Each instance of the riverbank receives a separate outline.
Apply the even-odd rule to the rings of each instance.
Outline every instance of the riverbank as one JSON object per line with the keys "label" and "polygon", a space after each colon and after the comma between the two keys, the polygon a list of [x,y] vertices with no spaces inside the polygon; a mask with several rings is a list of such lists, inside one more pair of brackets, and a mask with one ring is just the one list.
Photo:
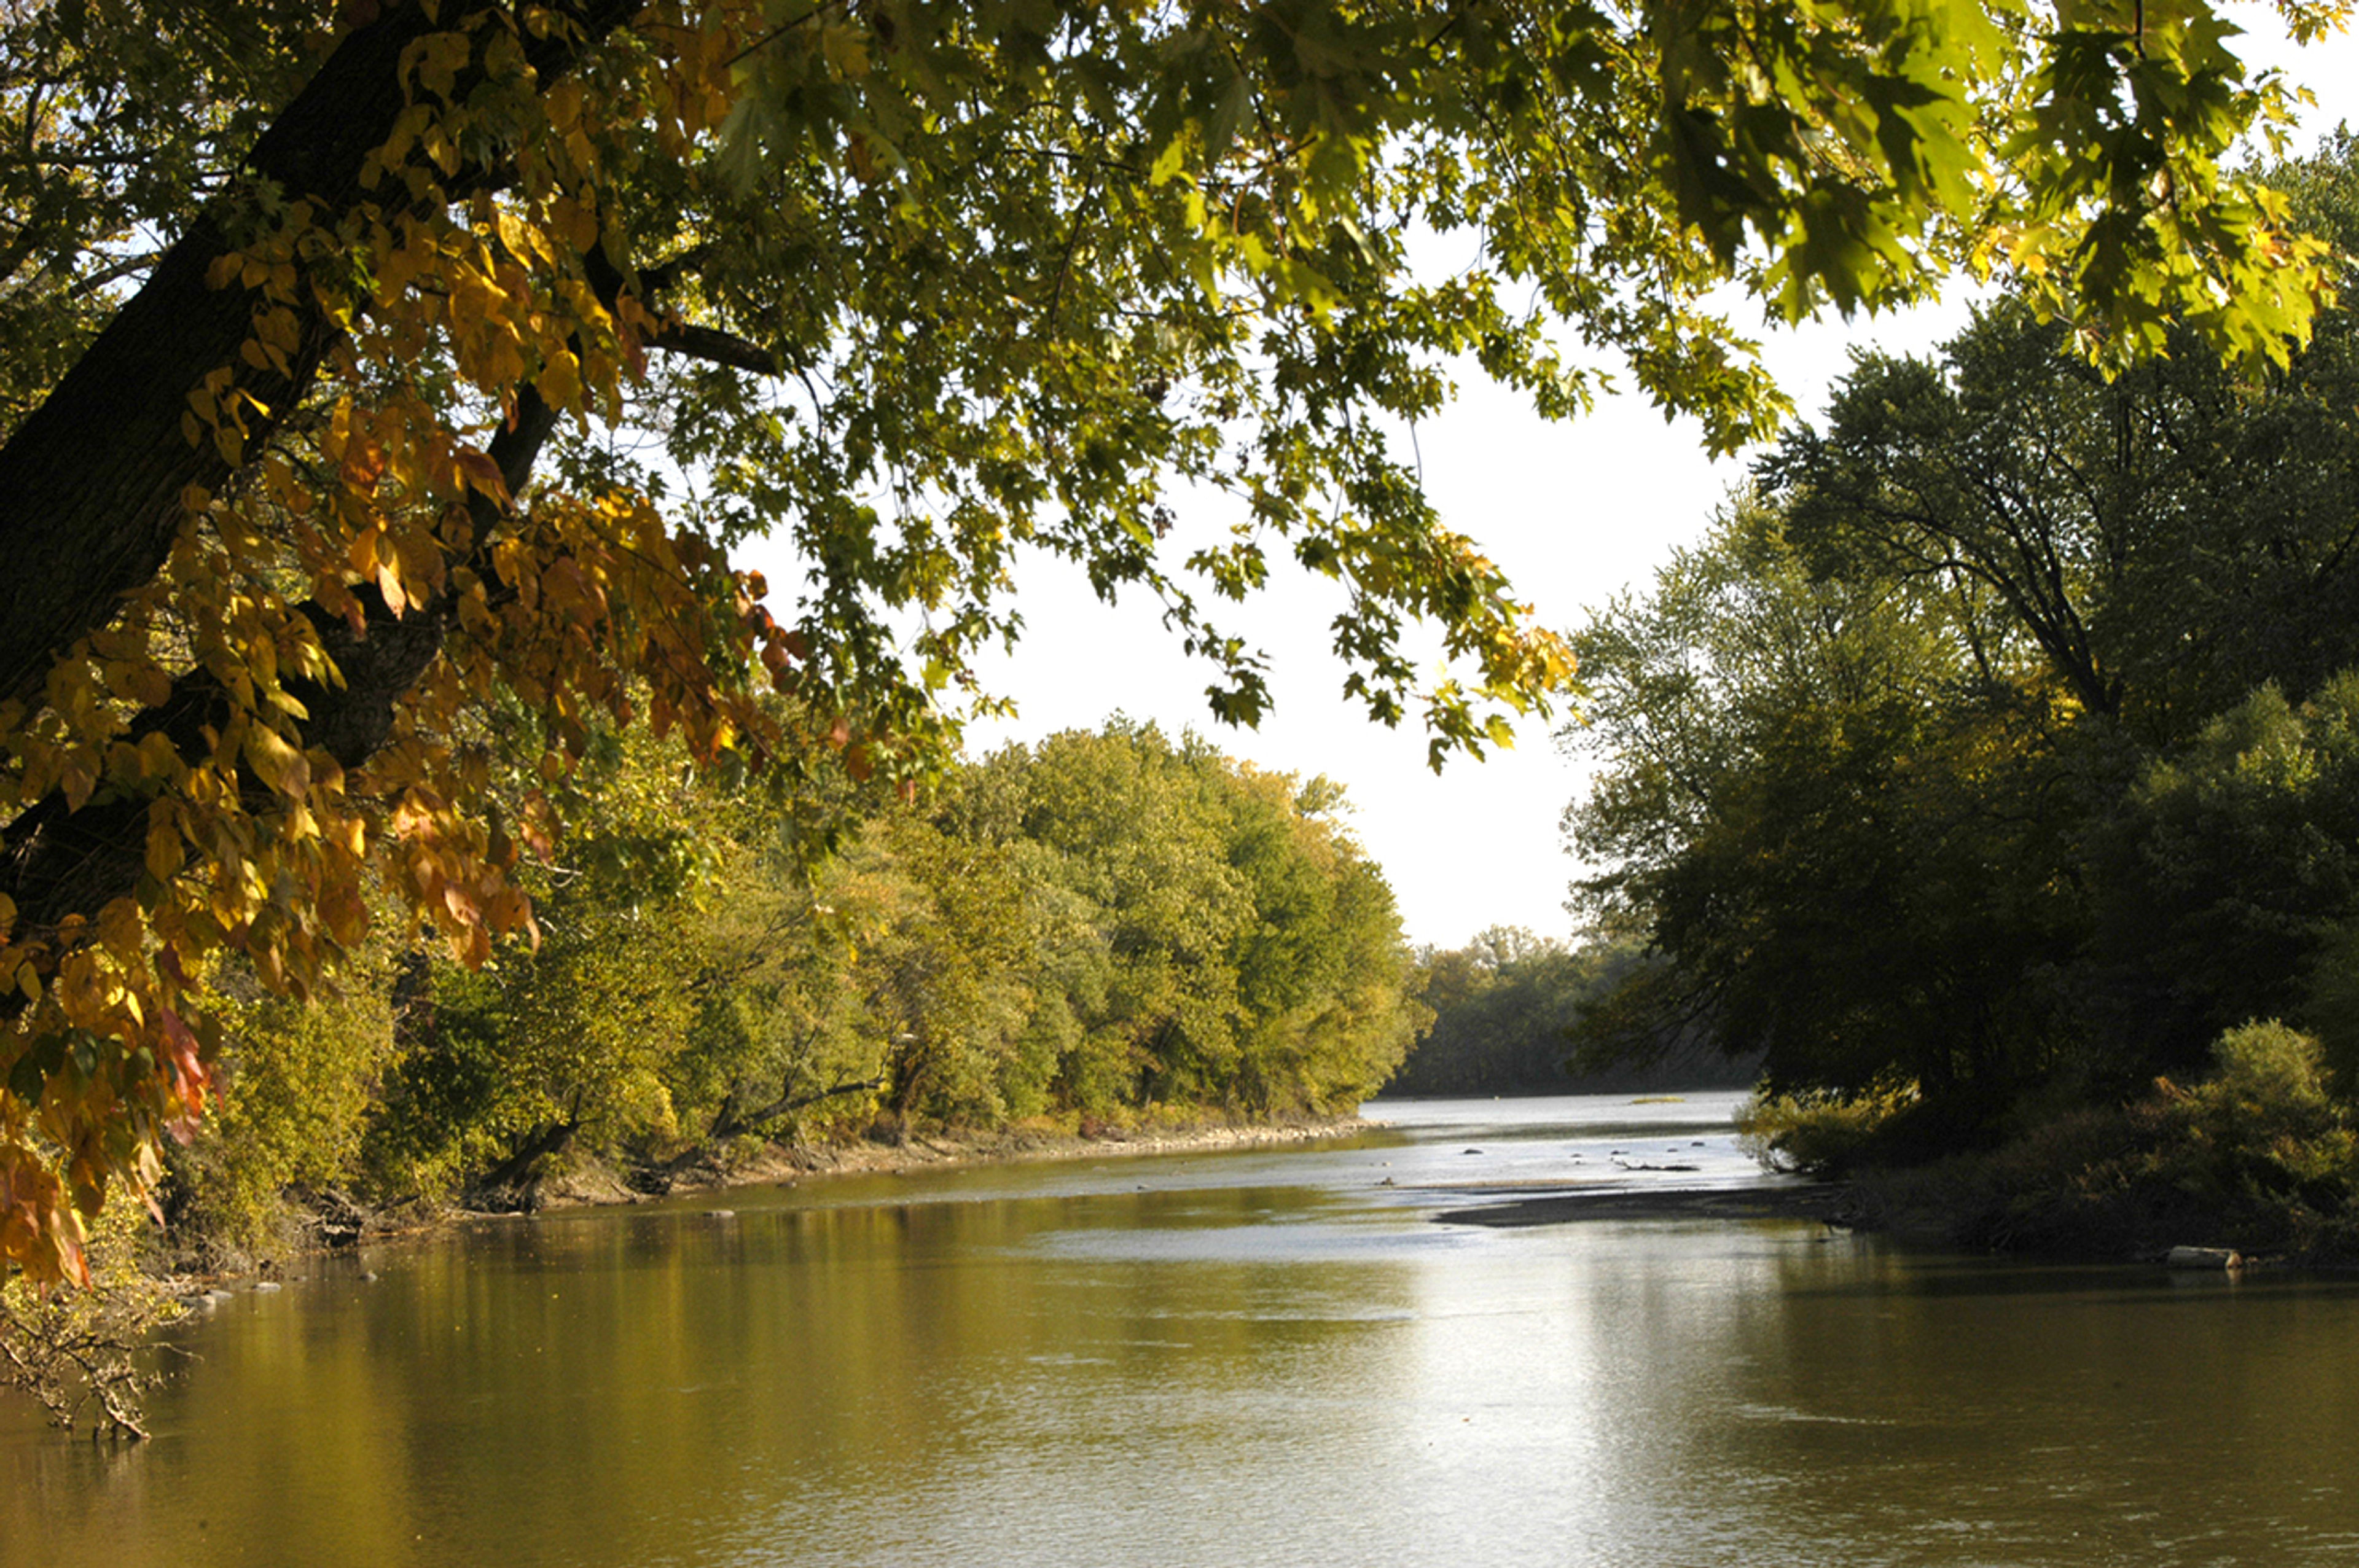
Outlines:
{"label": "riverbank", "polygon": [[938,1131],[892,1142],[873,1139],[818,1145],[769,1143],[742,1154],[701,1160],[665,1172],[659,1184],[644,1173],[624,1173],[598,1165],[551,1176],[539,1184],[534,1207],[637,1203],[689,1192],[784,1184],[842,1174],[901,1173],[910,1170],[1301,1144],[1348,1136],[1385,1126],[1353,1115],[1255,1121],[1202,1120],[1082,1131],[1037,1125],[973,1131]]}
{"label": "riverbank", "polygon": [[557,1208],[633,1206],[684,1194],[925,1169],[1305,1144],[1354,1135],[1386,1126],[1353,1114],[1247,1122],[1218,1119],[1156,1120],[1130,1128],[1103,1124],[1085,1130],[1039,1123],[978,1130],[941,1130],[892,1141],[874,1138],[705,1151],[658,1164],[624,1167],[599,1162],[577,1162],[518,1185],[447,1204],[407,1204],[373,1208],[341,1192],[290,1194],[280,1246],[250,1253],[224,1251],[196,1237],[167,1248],[161,1270],[182,1292],[221,1281],[270,1276],[296,1258],[381,1240],[429,1234],[448,1226]]}

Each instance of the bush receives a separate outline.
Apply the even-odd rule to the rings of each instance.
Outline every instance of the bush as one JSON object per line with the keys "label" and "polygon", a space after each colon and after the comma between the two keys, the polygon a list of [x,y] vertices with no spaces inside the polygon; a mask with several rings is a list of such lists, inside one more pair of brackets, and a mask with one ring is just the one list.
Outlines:
{"label": "bush", "polygon": [[1927,1231],[1957,1245],[2088,1255],[2158,1252],[2179,1243],[2288,1253],[2317,1260],[2359,1257],[2352,1198],[2359,1184],[2359,1138],[2348,1110],[2328,1092],[2320,1043],[2277,1022],[2254,1022],[2228,1031],[2212,1044],[2211,1074],[2190,1088],[2159,1078],[2148,1096],[2118,1109],[2079,1110],[2038,1125],[1994,1152],[1951,1159],[1919,1171],[1877,1173],[1864,1184],[1865,1206],[1877,1220],[1901,1229]]}
{"label": "bush", "polygon": [[190,1149],[173,1153],[171,1206],[175,1233],[212,1264],[234,1266],[302,1243],[286,1196],[291,1191],[316,1194],[356,1182],[364,1134],[394,1051],[394,1029],[380,963],[363,962],[347,973],[343,991],[301,1003],[240,987],[221,1008],[229,1043],[220,1067],[221,1100]]}
{"label": "bush", "polygon": [[2349,1115],[2326,1089],[2321,1050],[2317,1039],[2273,1022],[2249,1023],[2226,1033],[2213,1044],[2213,1074],[2190,1091],[2159,1081],[2156,1090],[2168,1105],[2182,1165],[2195,1167],[2188,1175],[2215,1183],[2223,1193],[2242,1197],[2287,1199],[2330,1210],[2346,1204],[2354,1184],[2355,1140]]}
{"label": "bush", "polygon": [[1885,1126],[1919,1101],[1919,1085],[1913,1080],[1886,1076],[1854,1094],[1819,1089],[1780,1094],[1761,1088],[1735,1118],[1740,1147],[1771,1171],[1827,1175],[1845,1171],[1864,1160]]}

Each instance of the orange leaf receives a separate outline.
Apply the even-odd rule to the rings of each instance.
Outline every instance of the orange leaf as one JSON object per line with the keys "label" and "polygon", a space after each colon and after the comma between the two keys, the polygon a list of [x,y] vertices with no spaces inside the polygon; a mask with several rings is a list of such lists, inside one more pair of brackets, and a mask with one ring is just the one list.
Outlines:
{"label": "orange leaf", "polygon": [[340,478],[346,488],[357,492],[372,490],[384,472],[386,461],[383,447],[373,438],[364,436],[348,443],[340,468]]}
{"label": "orange leaf", "polygon": [[205,1108],[211,1076],[200,1058],[198,1040],[179,1015],[168,1007],[159,1009],[166,1059],[173,1070],[178,1093],[184,1113],[168,1123],[167,1130],[184,1147],[192,1139]]}
{"label": "orange leaf", "polygon": [[473,487],[506,506],[512,500],[507,484],[497,464],[487,453],[473,449],[465,449],[457,453],[457,463],[463,476]]}

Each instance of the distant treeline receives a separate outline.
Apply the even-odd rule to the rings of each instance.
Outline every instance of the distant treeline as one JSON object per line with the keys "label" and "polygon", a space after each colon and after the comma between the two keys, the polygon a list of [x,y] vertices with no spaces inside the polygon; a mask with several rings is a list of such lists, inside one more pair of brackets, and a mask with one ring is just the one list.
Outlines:
{"label": "distant treeline", "polygon": [[350,976],[341,995],[299,1005],[250,989],[225,1065],[223,1104],[173,1172],[172,1206],[183,1226],[233,1243],[265,1240],[284,1192],[364,1209],[408,1200],[524,1203],[549,1170],[596,1159],[657,1184],[682,1165],[757,1141],[997,1128],[1028,1120],[1072,1130],[1166,1117],[1346,1111],[1390,1076],[1425,1017],[1389,888],[1337,821],[1341,789],[1234,762],[1202,742],[1119,721],[1099,733],[1069,732],[957,769],[923,806],[823,772],[784,786],[706,781],[657,741],[601,739],[571,780],[511,780],[520,824],[538,788],[578,791],[568,816],[600,825],[530,865],[539,942],[504,946],[474,970],[424,945],[387,938]]}
{"label": "distant treeline", "polygon": [[1671,1025],[1647,1049],[1583,1056],[1576,1053],[1571,1033],[1584,1008],[1614,990],[1649,961],[1639,944],[1595,942],[1576,946],[1519,927],[1494,926],[1462,948],[1420,950],[1421,1000],[1433,1011],[1434,1023],[1386,1090],[1386,1095],[1430,1097],[1635,1092],[1749,1085],[1756,1065],[1723,1056],[1702,1031]]}

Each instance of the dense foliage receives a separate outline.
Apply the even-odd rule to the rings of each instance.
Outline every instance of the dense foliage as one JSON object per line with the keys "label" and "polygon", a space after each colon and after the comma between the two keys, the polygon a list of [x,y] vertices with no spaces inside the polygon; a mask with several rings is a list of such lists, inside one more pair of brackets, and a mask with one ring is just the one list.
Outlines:
{"label": "dense foliage", "polygon": [[[604,726],[642,717],[707,760],[809,766],[755,693],[776,683],[856,770],[915,776],[941,762],[972,651],[1018,628],[1004,590],[1026,543],[1082,560],[1100,591],[1147,590],[1213,668],[1216,712],[1251,719],[1266,701],[1258,661],[1215,613],[1289,558],[1349,588],[1334,640],[1374,716],[1420,715],[1439,756],[1482,746],[1569,674],[1489,560],[1433,515],[1386,431],[1439,406],[1452,353],[1569,414],[1600,380],[1557,347],[1557,326],[1729,447],[1780,411],[1747,346],[1701,299],[1732,276],[1787,312],[1908,298],[1948,265],[2013,269],[2113,359],[2155,342],[2172,311],[2256,361],[2297,341],[2319,291],[2318,254],[2223,156],[2247,128],[2283,123],[2289,91],[2242,68],[2208,5],[1852,0],[1840,5],[1436,4],[777,3],[774,0],[36,0],[0,16],[0,1256],[48,1277],[80,1273],[80,1222],[201,1116],[226,1039],[221,985],[299,1000],[384,926],[432,930],[473,963],[532,919],[527,851],[563,825],[564,779]],[[913,894],[899,986],[984,1018],[1006,1009],[982,970],[929,961],[929,919]],[[557,1016],[598,960],[558,943],[539,993],[453,1004],[456,1017]],[[760,529],[789,535],[806,577],[769,608],[725,549]],[[495,789],[483,726],[504,703],[530,716],[538,788]],[[1182,478],[1243,503],[1235,533],[1177,536],[1164,492]],[[914,884],[964,897],[963,861],[915,830],[888,848]],[[964,1078],[957,1046],[929,1039],[896,1089],[911,1109]],[[1417,233],[1464,233],[1473,263],[1438,281],[1409,269]],[[576,1115],[556,1060],[496,1125]],[[1400,637],[1416,617],[1434,620],[1459,673],[1425,685]],[[1191,1014],[1185,1077],[1223,1083],[1233,1043]],[[649,1079],[582,1094],[582,1118],[651,1115]],[[2286,0],[2298,32],[2340,17],[2341,0]]]}
{"label": "dense foliage", "polygon": [[[2223,1033],[2200,1075],[2159,1079],[2125,1103],[2087,1105],[2046,1117],[1992,1151],[1864,1172],[1858,1191],[1864,1210],[1879,1220],[1978,1249],[2034,1249],[2086,1256],[2160,1255],[2174,1246],[2212,1247],[2257,1258],[2293,1256],[2346,1265],[2359,1254],[2359,1121],[2347,1097],[2333,1088],[2314,1038],[2278,1023],[2259,1022]],[[1784,1162],[1842,1163],[1878,1146],[1873,1121],[1886,1106],[1854,1104],[1773,1108],[1763,1121],[1763,1135]]]}
{"label": "dense foliage", "polygon": [[[2107,381],[2091,374],[2053,328],[2013,298],[1989,308],[1933,362],[1868,357],[1839,387],[1821,426],[1784,439],[1702,546],[1680,554],[1649,593],[1609,607],[1576,642],[1596,692],[1597,786],[1569,817],[1578,844],[1603,867],[1582,890],[1600,918],[1649,940],[1665,960],[1590,1021],[1594,1037],[1666,1016],[1698,1020],[1727,1051],[1764,1053],[1771,1088],[1823,1126],[1853,1098],[1893,1112],[1891,1149],[1986,1141],[2065,1107],[2121,1105],[2162,1076],[2199,1073],[2225,1030],[2277,1017],[2317,1030],[2354,1093],[2353,935],[2359,914],[2359,776],[2354,729],[2359,675],[2359,316],[2337,308],[2285,368],[2236,373],[2193,348]],[[2347,255],[2359,240],[2359,148],[2345,141],[2275,178]]]}
{"label": "dense foliage", "polygon": [[[606,829],[529,871],[540,941],[504,943],[476,969],[423,947],[391,948],[350,973],[339,998],[300,1008],[255,989],[237,1008],[223,1056],[220,1113],[175,1163],[168,1195],[188,1242],[255,1249],[273,1242],[290,1193],[329,1218],[406,1201],[528,1204],[548,1173],[596,1162],[647,1186],[764,1142],[1030,1126],[1080,1130],[1171,1117],[1265,1117],[1347,1110],[1386,1080],[1425,1021],[1388,888],[1340,825],[1341,791],[1230,762],[1201,742],[1117,722],[1101,733],[1066,733],[959,768],[925,808],[851,784],[799,820],[763,793],[713,788],[677,749],[643,740],[596,747],[580,779]],[[791,842],[817,811],[832,820],[840,849],[815,863]]]}

